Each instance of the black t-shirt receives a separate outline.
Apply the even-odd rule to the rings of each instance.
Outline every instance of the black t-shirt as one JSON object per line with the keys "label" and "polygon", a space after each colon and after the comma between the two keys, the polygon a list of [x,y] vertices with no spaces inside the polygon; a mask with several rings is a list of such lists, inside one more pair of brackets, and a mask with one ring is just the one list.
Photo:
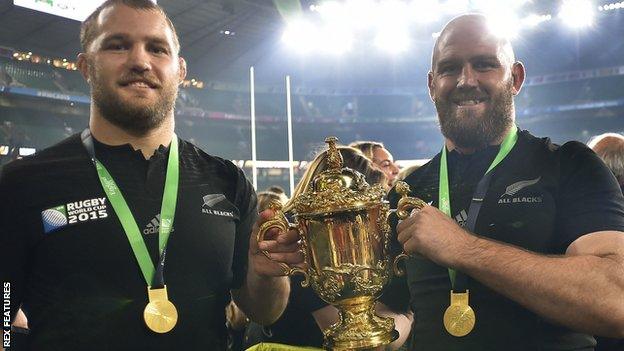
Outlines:
{"label": "black t-shirt", "polygon": [[[537,253],[563,255],[570,244],[584,234],[604,230],[624,230],[624,200],[613,175],[594,153],[580,142],[570,142],[558,147],[546,139],[535,138],[525,131],[521,131],[516,145],[506,158],[494,169],[491,182],[475,226],[475,231],[478,235],[524,248]],[[443,327],[443,314],[449,303],[450,282],[447,269],[425,259],[413,257],[406,260],[407,274],[402,278],[394,278],[380,299],[393,309],[405,311],[409,306],[414,312],[415,321],[412,328],[412,350],[454,350],[592,350],[596,342],[591,336],[575,332],[547,321],[473,279],[469,279],[470,301],[476,313],[476,326],[468,336],[457,338],[448,334]],[[461,155],[455,152],[448,153],[449,184],[452,217],[461,225],[465,225],[469,206],[475,187],[497,154],[499,147],[494,145],[471,155]],[[407,177],[406,182],[411,185],[412,194],[438,208],[440,153],[428,163]],[[395,207],[399,198],[392,190],[389,197]],[[401,247],[394,241],[395,251]]]}
{"label": "black t-shirt", "polygon": [[[101,186],[94,167],[77,134],[35,155],[5,166],[0,181],[0,209],[3,253],[2,278],[11,283],[11,317],[21,304],[29,320],[32,350],[167,350],[177,349],[200,350],[225,349],[226,339],[224,308],[229,300],[229,291],[242,285],[246,276],[249,236],[257,215],[255,193],[241,170],[228,161],[208,155],[186,141],[179,142],[180,176],[176,213],[167,248],[164,276],[169,298],[177,307],[179,319],[175,328],[167,334],[156,334],[147,329],[143,321],[143,310],[147,302],[147,287],[122,227]],[[105,165],[120,188],[137,222],[153,261],[157,261],[159,216],[169,149],[162,147],[148,160],[128,145],[111,147],[95,142],[96,157]]]}

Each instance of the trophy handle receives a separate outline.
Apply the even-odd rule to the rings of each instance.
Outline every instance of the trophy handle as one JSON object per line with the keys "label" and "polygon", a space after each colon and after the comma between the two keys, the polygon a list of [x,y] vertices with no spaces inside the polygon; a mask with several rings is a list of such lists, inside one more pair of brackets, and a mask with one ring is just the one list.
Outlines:
{"label": "trophy handle", "polygon": [[[282,210],[282,204],[278,201],[273,201],[269,204],[269,208],[275,210],[275,216],[262,224],[259,229],[256,238],[258,242],[263,241],[266,232],[273,228],[277,228],[281,231],[286,232],[292,229],[299,231],[299,228],[295,225],[288,222]],[[291,266],[283,262],[278,262],[272,259],[269,253],[265,250],[261,250],[262,254],[270,260],[275,262],[282,266],[284,271],[284,275],[289,276],[297,274],[302,274],[305,280],[301,283],[302,287],[308,287],[310,282],[310,277],[306,270],[295,266]],[[307,262],[306,252],[303,248],[301,251],[304,256],[304,262]],[[302,244],[306,244],[302,240]]]}
{"label": "trophy handle", "polygon": [[[409,185],[401,180],[396,183],[396,191],[401,197],[398,202],[396,211],[397,217],[401,220],[407,219],[413,209],[421,209],[427,204],[422,200],[415,197],[410,197],[409,194],[411,191]],[[403,276],[405,273],[404,269],[400,268],[399,263],[400,261],[409,257],[404,250],[400,254],[396,256],[393,262],[393,269],[396,276]]]}

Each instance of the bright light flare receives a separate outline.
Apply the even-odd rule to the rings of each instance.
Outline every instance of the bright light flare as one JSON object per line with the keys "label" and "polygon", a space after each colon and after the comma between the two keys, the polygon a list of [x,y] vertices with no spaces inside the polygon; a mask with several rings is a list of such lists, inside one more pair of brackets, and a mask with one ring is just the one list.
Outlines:
{"label": "bright light flare", "polygon": [[313,50],[315,50],[319,43],[319,39],[318,34],[314,26],[308,21],[302,19],[298,19],[289,23],[282,36],[282,41],[298,53],[307,53]]}
{"label": "bright light flare", "polygon": [[591,26],[593,23],[596,7],[589,0],[565,0],[560,8],[559,17],[565,24],[573,28],[581,28]]}
{"label": "bright light flare", "polygon": [[385,29],[379,31],[376,36],[374,40],[376,46],[381,49],[392,54],[398,54],[406,51],[409,47],[410,41],[410,37],[409,33],[407,29],[403,29],[393,30]]}
{"label": "bright light flare", "polygon": [[492,34],[498,37],[502,38],[513,39],[517,37],[519,33],[520,27],[520,21],[516,14],[512,11],[508,10],[497,10],[499,11],[490,10],[490,12],[486,13],[489,28]]}

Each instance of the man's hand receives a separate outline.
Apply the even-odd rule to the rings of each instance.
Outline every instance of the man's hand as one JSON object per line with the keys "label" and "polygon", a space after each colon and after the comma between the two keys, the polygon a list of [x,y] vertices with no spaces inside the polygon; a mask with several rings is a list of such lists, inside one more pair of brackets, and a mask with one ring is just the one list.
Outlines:
{"label": "man's hand", "polygon": [[274,218],[275,213],[272,209],[268,209],[260,213],[259,218],[255,225],[250,240],[249,252],[250,256],[250,266],[254,269],[256,273],[262,276],[271,276],[273,277],[286,275],[288,269],[284,264],[301,267],[303,263],[303,255],[300,250],[299,239],[299,233],[295,230],[289,230],[286,232],[282,232],[277,228],[272,228],[267,231],[264,236],[264,240],[257,242],[257,236],[259,227],[268,220]]}
{"label": "man's hand", "polygon": [[440,265],[447,267],[455,267],[457,258],[475,237],[464,230],[452,219],[435,207],[428,205],[419,210],[414,210],[408,218],[400,222],[397,227],[398,239],[407,254],[419,254],[424,256]]}
{"label": "man's hand", "polygon": [[258,242],[257,235],[261,225],[275,216],[275,212],[271,209],[261,212],[251,234],[249,250],[249,268],[244,286],[240,289],[232,290],[232,296],[235,302],[250,319],[262,325],[270,325],[278,319],[286,306],[290,292],[290,283],[286,276],[290,266],[301,265],[303,261],[303,255],[300,251],[298,242],[299,238],[297,231],[291,230],[282,233],[278,228],[271,229],[265,233],[264,240]]}

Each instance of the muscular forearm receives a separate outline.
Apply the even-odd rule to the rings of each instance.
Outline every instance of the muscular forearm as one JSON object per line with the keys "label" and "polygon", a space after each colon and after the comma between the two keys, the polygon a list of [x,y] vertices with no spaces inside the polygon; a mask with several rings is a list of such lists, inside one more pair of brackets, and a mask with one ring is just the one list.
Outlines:
{"label": "muscular forearm", "polygon": [[232,291],[232,295],[236,303],[240,308],[251,320],[262,325],[269,325],[275,322],[281,315],[287,304],[290,291],[290,285],[287,277],[270,277],[256,274],[250,267],[246,282],[241,289]]}
{"label": "muscular forearm", "polygon": [[468,248],[458,255],[455,267],[498,292],[519,303],[527,308],[548,319],[576,330],[598,335],[624,337],[624,264],[619,255],[607,255],[603,256],[587,255],[546,256],[533,253],[511,246],[474,236],[468,242]]}

